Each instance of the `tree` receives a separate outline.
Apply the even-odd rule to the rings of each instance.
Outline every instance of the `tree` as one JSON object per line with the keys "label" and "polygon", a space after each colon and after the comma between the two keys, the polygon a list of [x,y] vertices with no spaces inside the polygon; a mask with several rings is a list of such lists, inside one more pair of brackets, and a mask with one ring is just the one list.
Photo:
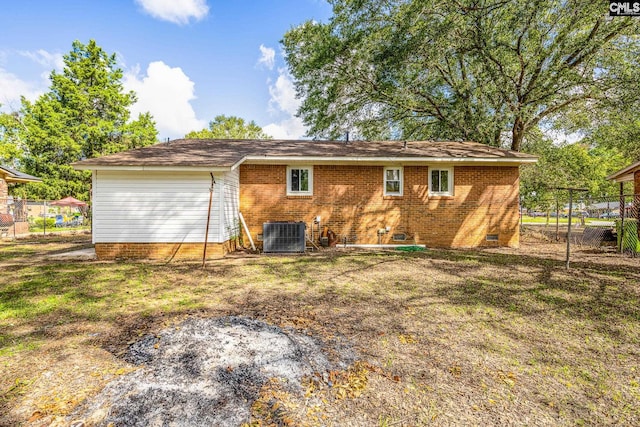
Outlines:
{"label": "tree", "polygon": [[51,84],[49,91],[41,96],[33,104],[23,98],[21,116],[21,137],[26,149],[22,162],[26,172],[42,178],[44,183],[28,185],[27,192],[28,197],[47,198],[58,198],[71,195],[87,201],[89,196],[90,173],[74,170],[70,163],[77,161],[153,144],[158,139],[155,124],[148,113],[139,115],[137,120],[131,121],[128,108],[136,101],[134,92],[125,92],[121,82],[123,74],[121,69],[117,68],[115,54],[109,55],[91,39],[87,45],[74,41],[70,52],[64,56],[65,67],[62,73],[52,72],[50,76]]}
{"label": "tree", "polygon": [[17,162],[21,155],[22,149],[19,136],[20,132],[20,124],[18,114],[6,113],[0,113],[0,165],[7,165],[13,167],[17,166]]}
{"label": "tree", "polygon": [[[623,167],[626,161],[616,148],[592,147],[582,142],[559,144],[555,144],[549,139],[539,135],[535,138],[529,138],[524,147],[527,152],[539,155],[538,163],[531,165],[526,165],[521,168],[520,179],[520,192],[523,198],[524,206],[531,209],[550,210],[558,195],[557,188],[583,188],[589,191],[579,196],[583,197],[592,197],[596,199],[604,196],[613,199],[618,195],[618,187],[613,183],[606,180],[607,176]],[[564,194],[558,199],[562,203],[566,203]]]}
{"label": "tree", "polygon": [[265,133],[260,126],[253,121],[246,123],[244,119],[234,116],[217,115],[214,120],[209,122],[209,128],[198,131],[189,132],[184,138],[222,139],[271,139],[271,137]]}
{"label": "tree", "polygon": [[[617,150],[625,157],[627,164],[640,160],[640,117],[638,113],[640,109],[640,99],[638,95],[640,91],[640,81],[634,90],[629,90],[621,96],[608,100],[606,104],[597,109],[589,105],[581,112],[570,117],[568,128],[572,130],[579,129],[584,130],[585,141],[594,146],[599,146],[611,150]],[[633,67],[629,67],[621,71],[624,79],[637,79],[637,75],[625,77],[624,72],[634,72]]]}
{"label": "tree", "polygon": [[494,0],[463,0],[448,2],[433,0],[332,0],[333,15],[327,24],[310,21],[287,32],[283,41],[287,61],[302,103],[299,114],[310,128],[310,136],[336,138],[351,130],[357,130],[366,138],[459,139],[472,140],[496,146],[508,145],[515,150],[520,150],[524,139],[542,126],[549,127],[558,116],[589,101],[594,102],[623,93],[630,80],[621,80],[617,65],[607,57],[629,58],[640,51],[637,35],[640,24],[633,18],[609,18],[603,3],[574,0],[537,0],[529,2],[514,2]]}

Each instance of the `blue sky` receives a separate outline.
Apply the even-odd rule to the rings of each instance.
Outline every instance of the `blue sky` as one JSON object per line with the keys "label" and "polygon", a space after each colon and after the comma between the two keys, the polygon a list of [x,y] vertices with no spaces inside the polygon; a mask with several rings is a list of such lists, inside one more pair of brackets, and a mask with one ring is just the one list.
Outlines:
{"label": "blue sky", "polygon": [[325,22],[331,14],[331,7],[323,0],[118,0],[102,1],[80,0],[30,0],[9,2],[0,16],[0,101],[2,112],[20,109],[20,95],[32,100],[47,91],[51,69],[62,69],[62,55],[68,53],[74,40],[86,43],[93,38],[107,53],[116,53],[125,75],[123,82],[126,88],[137,91],[139,100],[131,112],[150,111],[155,118],[161,139],[182,137],[187,131],[205,128],[209,120],[220,114],[235,115],[255,122],[276,138],[300,138],[306,132],[300,120],[293,116],[298,105],[279,42],[287,30],[310,19]]}

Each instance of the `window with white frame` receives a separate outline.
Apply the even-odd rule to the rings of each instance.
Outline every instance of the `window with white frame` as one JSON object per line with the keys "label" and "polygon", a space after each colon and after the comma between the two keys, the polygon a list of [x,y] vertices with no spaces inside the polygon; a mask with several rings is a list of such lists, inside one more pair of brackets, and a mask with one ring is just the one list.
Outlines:
{"label": "window with white frame", "polygon": [[430,168],[429,173],[429,194],[436,196],[453,196],[453,168],[448,168],[439,167],[435,168]]}
{"label": "window with white frame", "polygon": [[403,193],[403,167],[384,167],[384,196],[401,196]]}
{"label": "window with white frame", "polygon": [[287,195],[312,195],[313,191],[313,170],[312,166],[289,166],[287,169]]}

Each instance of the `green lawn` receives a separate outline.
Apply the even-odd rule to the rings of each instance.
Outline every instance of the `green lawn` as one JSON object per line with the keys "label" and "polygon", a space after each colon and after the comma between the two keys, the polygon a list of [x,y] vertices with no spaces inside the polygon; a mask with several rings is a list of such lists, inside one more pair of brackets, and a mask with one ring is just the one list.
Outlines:
{"label": "green lawn", "polygon": [[0,425],[60,421],[74,406],[98,392],[107,382],[134,369],[121,358],[128,345],[147,332],[157,332],[189,316],[241,315],[299,329],[320,339],[344,339],[352,344],[361,361],[338,376],[344,389],[358,392],[338,393],[335,388],[305,382],[299,395],[263,388],[263,398],[255,404],[252,425],[284,424],[301,425],[496,425],[507,424],[560,425],[640,425],[640,262],[617,255],[574,252],[573,269],[567,271],[562,260],[563,245],[525,243],[521,250],[393,252],[329,252],[304,256],[267,256],[235,257],[209,262],[205,270],[197,263],[53,262],[44,255],[88,243],[58,241],[0,243]]}
{"label": "green lawn", "polygon": [[[522,217],[522,221],[527,224],[547,224],[555,226],[556,222],[564,225],[568,224],[568,218],[564,217],[560,217],[557,221],[557,217],[551,217],[548,219],[545,217],[532,217],[525,215]],[[616,222],[614,218],[609,219],[607,218],[603,219],[597,218],[584,218],[584,224],[588,225],[593,223],[600,224],[604,222],[612,225]],[[583,219],[579,217],[572,217],[572,225],[582,224]]]}
{"label": "green lawn", "polygon": [[29,230],[30,233],[41,233],[45,234],[65,232],[76,231],[76,232],[83,231],[91,231],[91,225],[85,225],[65,227],[61,227],[49,226],[45,229],[42,225],[38,226],[34,225],[30,225]]}

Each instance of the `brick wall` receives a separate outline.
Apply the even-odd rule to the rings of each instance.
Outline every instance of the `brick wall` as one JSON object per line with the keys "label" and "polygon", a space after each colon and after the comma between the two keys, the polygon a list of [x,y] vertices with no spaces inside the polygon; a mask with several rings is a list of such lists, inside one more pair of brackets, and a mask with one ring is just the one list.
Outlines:
{"label": "brick wall", "polygon": [[[454,168],[454,197],[428,197],[428,168],[423,166],[404,166],[404,193],[402,197],[383,196],[383,166],[336,166],[314,165],[313,196],[286,196],[286,165],[240,165],[240,207],[253,237],[262,232],[262,223],[270,221],[305,221],[309,227],[315,216],[321,216],[322,224],[330,227],[338,236],[340,243],[345,237],[348,243],[365,244],[379,243],[378,229],[391,227],[390,233],[381,236],[381,243],[399,243],[391,240],[394,233],[407,233],[409,242],[435,247],[519,246],[518,222],[519,218],[518,202],[519,172],[517,167],[494,167],[460,166]],[[486,241],[487,234],[498,234],[498,242]]]}
{"label": "brick wall", "polygon": [[0,213],[6,213],[7,211],[8,186],[7,182],[2,178],[0,178]]}
{"label": "brick wall", "polygon": [[11,228],[10,227],[8,235],[13,236],[14,234],[19,236],[20,235],[25,235],[29,233],[29,223],[27,222],[15,222]]}
{"label": "brick wall", "polygon": [[[140,259],[163,260],[167,261],[172,260],[202,260],[204,243],[96,243],[95,247],[97,258],[101,260],[124,259]],[[207,243],[207,259],[213,259],[222,257],[227,253],[236,250],[235,241],[229,241],[222,243]]]}

